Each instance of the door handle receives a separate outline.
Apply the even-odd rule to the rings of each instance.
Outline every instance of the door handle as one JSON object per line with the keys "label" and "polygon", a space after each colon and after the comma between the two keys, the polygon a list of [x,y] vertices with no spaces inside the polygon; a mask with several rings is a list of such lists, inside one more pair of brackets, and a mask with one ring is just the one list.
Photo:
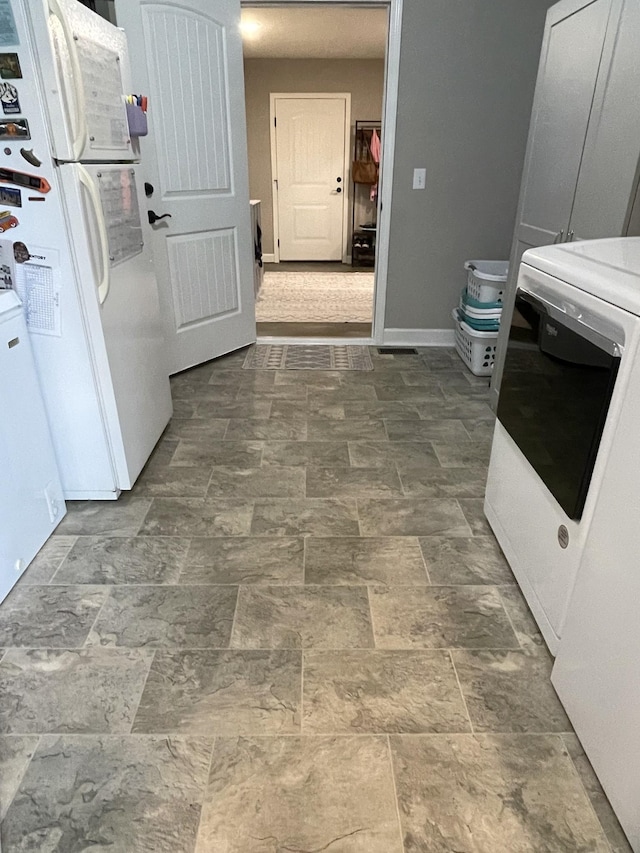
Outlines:
{"label": "door handle", "polygon": [[107,229],[100,198],[93,182],[89,174],[81,164],[77,166],[79,179],[85,188],[91,201],[99,238],[102,268],[100,281],[97,286],[98,297],[100,305],[104,303],[108,295],[110,287],[110,271],[111,261]]}
{"label": "door handle", "polygon": [[148,219],[150,224],[153,225],[158,221],[167,218],[171,218],[172,214],[166,213],[161,215],[157,215],[153,210],[148,210]]}
{"label": "door handle", "polygon": [[[82,87],[82,71],[76,46],[77,39],[71,31],[67,18],[58,0],[49,0],[48,4],[49,12],[58,19],[69,55],[73,77],[69,85],[73,91],[72,102],[75,126],[73,130],[74,138],[72,144],[73,157],[79,159],[85,147],[87,140],[87,128],[84,109],[84,97]],[[62,85],[67,85],[65,80]]]}

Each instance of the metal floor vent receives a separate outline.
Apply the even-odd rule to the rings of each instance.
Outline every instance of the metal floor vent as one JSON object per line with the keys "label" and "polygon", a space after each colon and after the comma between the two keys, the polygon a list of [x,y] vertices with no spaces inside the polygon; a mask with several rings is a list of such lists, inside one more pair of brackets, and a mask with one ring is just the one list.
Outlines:
{"label": "metal floor vent", "polygon": [[394,355],[413,354],[417,354],[417,350],[415,348],[403,347],[378,347],[377,350],[379,354],[384,355]]}

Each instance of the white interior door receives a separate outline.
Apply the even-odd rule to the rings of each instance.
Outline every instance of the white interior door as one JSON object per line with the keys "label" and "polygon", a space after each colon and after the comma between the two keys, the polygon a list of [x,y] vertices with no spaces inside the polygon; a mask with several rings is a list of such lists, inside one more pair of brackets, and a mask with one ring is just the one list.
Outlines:
{"label": "white interior door", "polygon": [[134,89],[149,94],[149,135],[141,139],[143,174],[153,188],[147,207],[159,215],[171,215],[153,225],[153,245],[171,374],[253,342],[256,336],[244,97],[244,89],[239,0],[116,0],[116,16],[128,36]]}
{"label": "white interior door", "polygon": [[345,198],[347,194],[345,162],[350,116],[349,95],[338,94],[307,97],[274,95],[275,171],[273,176],[276,193],[279,248],[279,258],[283,261],[341,261],[343,257],[345,218]]}

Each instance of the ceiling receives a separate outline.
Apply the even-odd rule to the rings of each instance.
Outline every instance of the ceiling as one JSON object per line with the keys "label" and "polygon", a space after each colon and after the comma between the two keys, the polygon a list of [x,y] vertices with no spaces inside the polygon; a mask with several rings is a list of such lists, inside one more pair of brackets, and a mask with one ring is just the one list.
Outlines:
{"label": "ceiling", "polygon": [[[387,38],[387,9],[361,8],[334,6],[312,8],[308,7],[245,7],[242,11],[244,58],[338,58],[365,59],[384,58]],[[254,30],[249,32],[245,31],[250,27]]]}

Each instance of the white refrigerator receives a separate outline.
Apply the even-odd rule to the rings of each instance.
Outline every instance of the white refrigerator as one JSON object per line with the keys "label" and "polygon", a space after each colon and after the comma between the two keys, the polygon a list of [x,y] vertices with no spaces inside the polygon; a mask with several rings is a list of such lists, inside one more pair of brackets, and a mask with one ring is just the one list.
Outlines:
{"label": "white refrigerator", "polygon": [[138,173],[136,144],[129,134],[125,98],[131,87],[125,34],[75,0],[0,0],[0,86],[3,112],[0,121],[0,223],[4,211],[11,215],[11,232],[16,262],[16,289],[23,302],[66,499],[112,499],[131,488],[171,416],[171,398],[163,345],[157,288],[150,251],[142,179]]}

